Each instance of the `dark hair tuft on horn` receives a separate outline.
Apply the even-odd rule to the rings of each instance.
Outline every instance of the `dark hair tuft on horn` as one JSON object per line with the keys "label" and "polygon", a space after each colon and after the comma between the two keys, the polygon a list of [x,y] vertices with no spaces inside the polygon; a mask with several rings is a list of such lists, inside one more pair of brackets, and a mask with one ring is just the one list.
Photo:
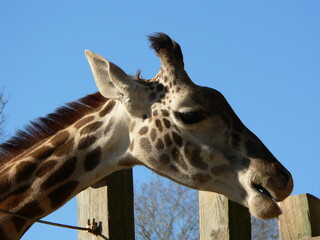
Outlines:
{"label": "dark hair tuft on horn", "polygon": [[168,53],[172,55],[176,61],[182,64],[183,66],[183,55],[180,47],[178,43],[171,39],[168,35],[164,33],[159,32],[149,36],[148,38],[151,44],[151,46],[149,46],[155,50],[158,55],[161,49],[167,49]]}

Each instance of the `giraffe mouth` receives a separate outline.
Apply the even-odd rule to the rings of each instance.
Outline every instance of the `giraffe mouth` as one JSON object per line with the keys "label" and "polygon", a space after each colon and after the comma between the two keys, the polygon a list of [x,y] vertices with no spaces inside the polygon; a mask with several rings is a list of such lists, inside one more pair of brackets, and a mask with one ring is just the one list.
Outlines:
{"label": "giraffe mouth", "polygon": [[259,184],[255,183],[251,183],[251,187],[253,191],[250,197],[249,196],[248,206],[250,213],[256,217],[262,219],[269,219],[274,218],[279,216],[282,212],[278,204],[276,203],[278,202],[273,192],[268,190],[263,186]]}
{"label": "giraffe mouth", "polygon": [[265,196],[271,199],[276,202],[278,201],[271,195],[271,194],[268,190],[259,184],[252,183],[252,187],[256,192]]}

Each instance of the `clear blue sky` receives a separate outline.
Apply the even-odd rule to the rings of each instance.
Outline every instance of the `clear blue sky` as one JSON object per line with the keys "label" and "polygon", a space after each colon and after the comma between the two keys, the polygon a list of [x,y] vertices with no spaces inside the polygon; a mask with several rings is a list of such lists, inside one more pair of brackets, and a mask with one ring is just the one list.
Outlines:
{"label": "clear blue sky", "polygon": [[[277,158],[292,172],[295,182],[294,194],[310,193],[320,197],[319,177],[320,163],[320,123],[320,0],[298,1],[294,0],[280,1],[273,0],[265,1],[171,1],[121,1],[117,0],[73,1],[39,1],[8,1],[0,0],[0,89],[3,88],[9,100],[5,113],[8,117],[6,128],[9,135],[22,128],[28,121],[51,112],[60,105],[96,91],[95,85],[88,65],[83,53],[83,49],[89,49],[102,55],[120,66],[129,73],[133,74],[140,68],[145,78],[153,77],[159,68],[159,60],[149,48],[146,35],[159,31],[165,32],[181,44],[185,58],[186,68],[194,82],[214,88],[222,92],[245,124],[260,137]],[[26,240],[51,239],[76,239],[77,232],[42,226],[37,224],[22,238]],[[76,203],[73,199],[68,205],[45,219],[76,225]],[[138,181],[145,181],[148,177],[148,172],[140,168],[134,172]]]}

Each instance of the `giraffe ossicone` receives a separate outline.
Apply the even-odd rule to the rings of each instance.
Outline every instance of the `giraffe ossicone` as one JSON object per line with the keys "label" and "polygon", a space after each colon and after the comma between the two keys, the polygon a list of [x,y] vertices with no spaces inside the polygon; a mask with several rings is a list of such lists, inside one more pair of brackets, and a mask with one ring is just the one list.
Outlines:
{"label": "giraffe ossicone", "polygon": [[[221,93],[213,89],[199,86],[192,82],[184,68],[183,55],[179,44],[163,33],[158,33],[149,37],[152,47],[161,61],[161,68],[157,75],[151,79],[145,80],[134,78],[127,74],[119,67],[100,56],[87,50],[85,52],[98,88],[99,92],[85,97],[62,108],[44,118],[39,119],[7,142],[2,144],[0,150],[0,208],[33,218],[40,218],[54,211],[82,190],[92,185],[113,172],[138,165],[144,165],[155,172],[176,182],[195,189],[222,193],[230,199],[247,207],[254,216],[261,218],[272,218],[282,213],[277,203],[289,196],[293,188],[293,181],[290,174],[255,135],[241,122]],[[19,239],[33,223],[0,212],[0,239]]]}

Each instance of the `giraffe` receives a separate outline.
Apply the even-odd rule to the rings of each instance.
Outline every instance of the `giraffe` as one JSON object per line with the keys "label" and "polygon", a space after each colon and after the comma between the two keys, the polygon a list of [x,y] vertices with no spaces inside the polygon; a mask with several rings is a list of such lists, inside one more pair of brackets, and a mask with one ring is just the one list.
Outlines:
{"label": "giraffe", "polygon": [[[114,172],[122,169],[131,168],[136,165],[143,165],[155,172],[176,182],[195,189],[220,193],[247,207],[254,216],[265,219],[276,217],[282,213],[277,203],[289,196],[293,188],[293,181],[290,174],[255,135],[242,123],[221,93],[213,89],[199,86],[192,82],[184,68],[183,55],[179,44],[163,33],[157,33],[148,37],[161,63],[161,68],[154,78],[146,80],[128,75],[120,67],[87,49],[85,53],[93,74],[99,92],[87,96],[60,108],[55,112],[34,122],[23,131],[18,132],[16,136],[1,145],[0,164],[0,208],[35,219],[42,218],[60,207],[76,194]],[[33,223],[8,214],[0,213],[0,239],[18,240]]]}

